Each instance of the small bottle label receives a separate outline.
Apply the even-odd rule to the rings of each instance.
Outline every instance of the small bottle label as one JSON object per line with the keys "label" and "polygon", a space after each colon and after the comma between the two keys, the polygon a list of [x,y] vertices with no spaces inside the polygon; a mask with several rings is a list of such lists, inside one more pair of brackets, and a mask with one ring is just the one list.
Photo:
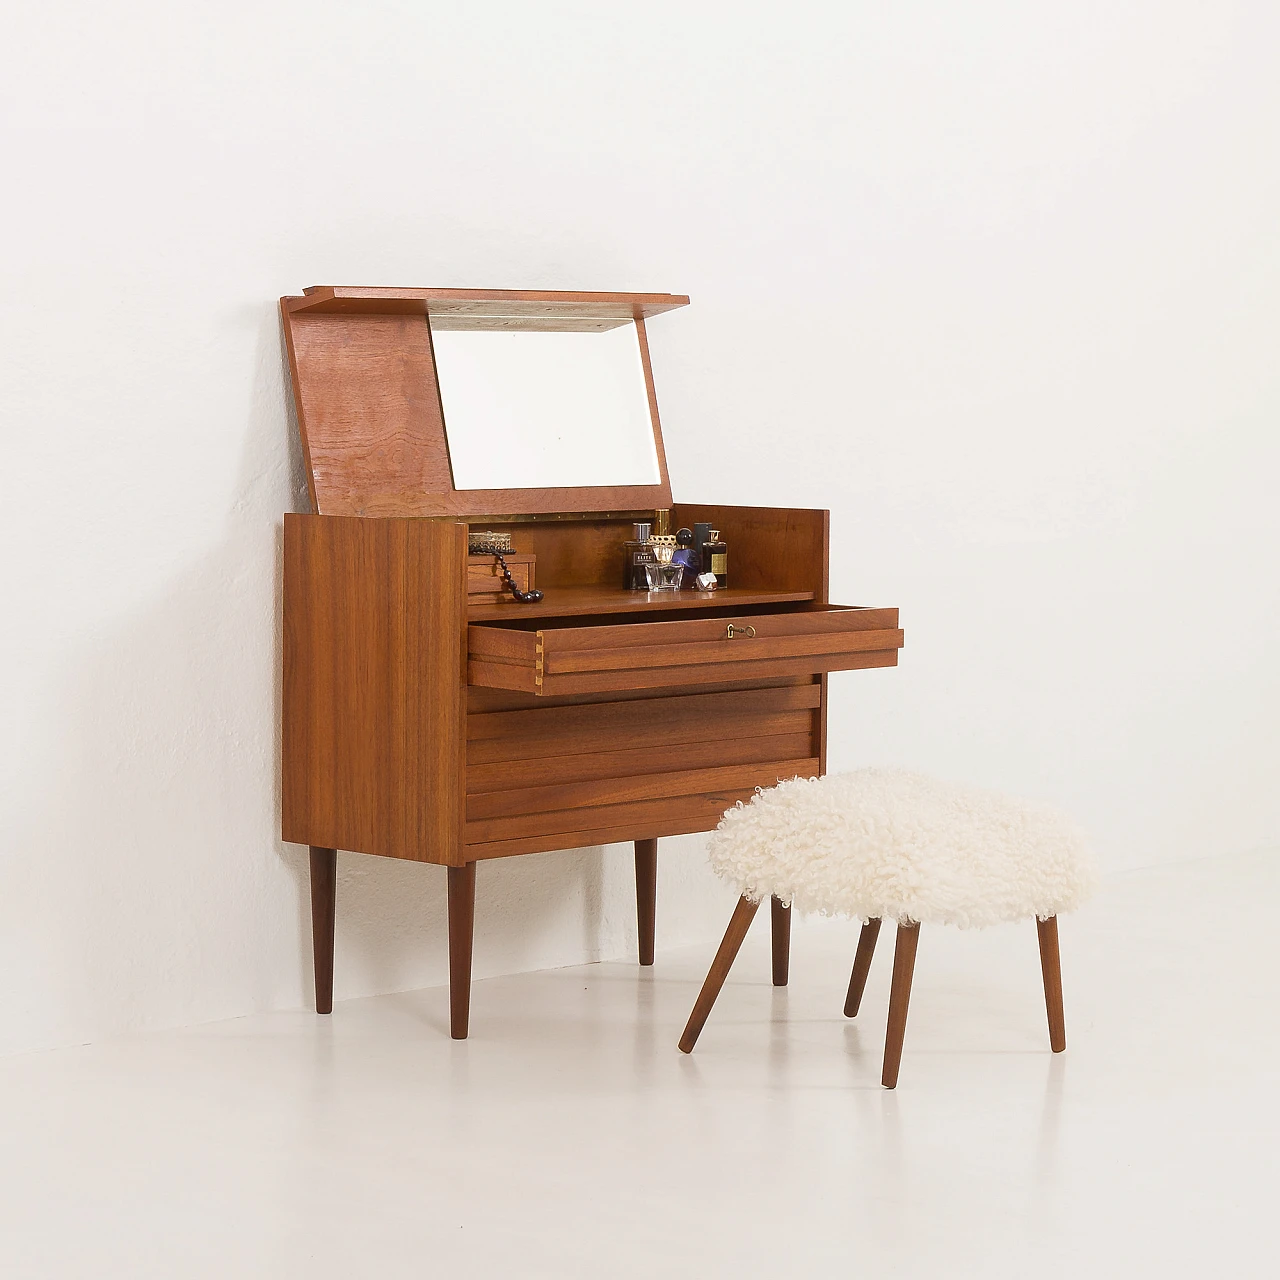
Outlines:
{"label": "small bottle label", "polygon": [[723,553],[713,553],[711,557],[711,571],[718,575],[723,575],[727,574],[727,552]]}

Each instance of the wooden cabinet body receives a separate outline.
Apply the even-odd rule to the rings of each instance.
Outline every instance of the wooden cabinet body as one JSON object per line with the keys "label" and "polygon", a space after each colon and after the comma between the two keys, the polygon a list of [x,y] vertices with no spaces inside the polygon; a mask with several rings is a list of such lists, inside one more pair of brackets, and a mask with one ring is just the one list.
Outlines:
{"label": "wooden cabinet body", "polygon": [[[439,471],[438,398],[423,393],[433,380],[429,333],[438,307],[487,306],[512,312],[518,321],[635,322],[643,337],[644,307],[665,310],[667,295],[467,294],[463,291],[322,289],[281,302],[316,514],[284,517],[283,837],[313,847],[318,1008],[331,998],[333,849],[443,864],[450,870],[451,959],[468,970],[475,863],[489,858],[636,840],[642,929],[652,928],[651,867],[658,837],[712,829],[725,809],[781,779],[825,772],[827,672],[894,665],[902,642],[896,609],[845,607],[828,603],[828,520],[826,511],[671,504],[647,347],[642,346],[663,480],[654,492],[573,490],[459,494]],[[731,587],[714,592],[640,593],[621,589],[623,547],[633,521],[670,506],[674,527],[712,523],[729,546]],[[505,520],[517,552],[535,557],[542,602],[522,605],[508,596],[468,597],[468,524],[490,527]],[[454,1035],[466,1034],[465,974],[454,972]],[[543,507],[548,495],[576,509]]]}

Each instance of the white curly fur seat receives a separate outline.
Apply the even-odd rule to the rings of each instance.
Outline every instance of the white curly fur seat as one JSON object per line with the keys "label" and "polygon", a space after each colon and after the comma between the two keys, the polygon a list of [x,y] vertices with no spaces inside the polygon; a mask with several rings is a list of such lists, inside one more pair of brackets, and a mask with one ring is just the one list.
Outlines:
{"label": "white curly fur seat", "polygon": [[1068,819],[1051,809],[975,788],[950,784],[903,770],[868,768],[846,773],[784,782],[725,812],[708,849],[714,871],[754,902],[773,896],[803,912],[978,927],[1035,916],[1042,919],[1072,910],[1086,898],[1094,885],[1093,865],[1082,835]]}
{"label": "white curly fur seat", "polygon": [[896,1087],[921,924],[980,927],[1032,917],[1036,918],[1051,1049],[1060,1053],[1066,1046],[1057,916],[1078,906],[1094,887],[1095,870],[1083,837],[1065,816],[1039,805],[898,770],[864,769],[844,774],[782,782],[726,812],[710,842],[712,868],[739,891],[739,901],[679,1043],[680,1050],[691,1053],[761,901],[772,899],[775,985],[786,985],[791,906],[807,912],[857,917],[864,920],[843,1012],[857,1016],[883,919],[898,923],[881,1083]]}

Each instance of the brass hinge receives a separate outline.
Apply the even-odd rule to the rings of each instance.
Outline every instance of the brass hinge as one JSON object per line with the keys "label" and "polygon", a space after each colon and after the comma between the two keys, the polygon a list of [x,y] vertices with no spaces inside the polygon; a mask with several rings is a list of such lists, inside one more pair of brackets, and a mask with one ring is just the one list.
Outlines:
{"label": "brass hinge", "polygon": [[536,632],[535,653],[535,680],[536,688],[540,691],[543,685],[544,669],[544,638],[543,633],[540,629]]}

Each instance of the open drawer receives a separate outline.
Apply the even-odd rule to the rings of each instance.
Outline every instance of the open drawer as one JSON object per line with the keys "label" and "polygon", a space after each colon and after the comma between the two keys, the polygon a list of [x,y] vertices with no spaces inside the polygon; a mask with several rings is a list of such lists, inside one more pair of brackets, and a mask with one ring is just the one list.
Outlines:
{"label": "open drawer", "polygon": [[468,626],[468,679],[470,684],[550,696],[739,681],[870,667],[895,665],[903,640],[896,609],[824,606],[804,611],[605,625],[576,623],[571,619],[543,619],[538,627],[481,623]]}

